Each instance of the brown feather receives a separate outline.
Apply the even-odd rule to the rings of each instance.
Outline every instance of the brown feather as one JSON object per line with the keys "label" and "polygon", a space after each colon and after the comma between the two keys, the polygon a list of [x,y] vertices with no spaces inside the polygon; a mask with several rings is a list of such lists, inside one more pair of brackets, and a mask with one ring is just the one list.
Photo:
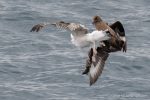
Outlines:
{"label": "brown feather", "polygon": [[93,54],[94,58],[95,56],[96,61],[94,61],[96,62],[92,61],[92,65],[90,69],[89,75],[90,81],[90,86],[96,82],[98,78],[102,73],[105,63],[105,62],[107,59],[109,55],[108,53],[103,50],[103,48],[98,47],[97,50],[97,54]]}
{"label": "brown feather", "polygon": [[31,32],[38,32],[46,25],[42,24],[36,24],[38,25],[34,25],[30,31]]}
{"label": "brown feather", "polygon": [[[120,46],[119,50],[123,50],[121,51],[126,52],[127,50],[127,43],[126,39],[125,32],[124,28],[121,22],[120,21],[116,21],[116,22],[110,25],[109,26],[117,33],[118,37],[117,40],[118,38],[119,44],[119,48]],[[126,40],[122,40],[121,38],[122,37]]]}
{"label": "brown feather", "polygon": [[112,37],[111,36],[111,41],[115,46],[116,42],[116,40],[115,42],[116,38],[117,38],[115,33],[113,29],[110,28],[108,24],[103,21],[99,16],[94,16],[93,19],[93,23],[95,26],[97,30],[103,30],[104,31],[108,29],[108,30],[110,33]]}

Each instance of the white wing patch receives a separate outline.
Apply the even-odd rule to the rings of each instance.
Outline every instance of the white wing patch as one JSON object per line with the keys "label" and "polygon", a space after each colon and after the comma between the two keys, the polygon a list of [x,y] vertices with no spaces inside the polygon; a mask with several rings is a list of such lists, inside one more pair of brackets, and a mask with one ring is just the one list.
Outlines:
{"label": "white wing patch", "polygon": [[125,42],[126,42],[126,37],[124,36],[120,36],[120,39]]}
{"label": "white wing patch", "polygon": [[90,76],[93,80],[95,78],[98,73],[98,72],[100,69],[100,67],[99,67],[101,63],[101,60],[99,60],[96,66],[92,65],[90,69]]}

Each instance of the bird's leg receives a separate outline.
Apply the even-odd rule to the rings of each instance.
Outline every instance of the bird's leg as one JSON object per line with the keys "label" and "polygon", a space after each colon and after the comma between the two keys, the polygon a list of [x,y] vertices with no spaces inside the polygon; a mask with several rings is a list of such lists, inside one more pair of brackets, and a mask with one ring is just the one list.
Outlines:
{"label": "bird's leg", "polygon": [[96,44],[94,40],[93,45],[93,53],[96,54],[97,52],[96,48]]}
{"label": "bird's leg", "polygon": [[92,58],[94,62],[96,61],[95,56],[97,53],[95,41],[93,41],[93,54]]}

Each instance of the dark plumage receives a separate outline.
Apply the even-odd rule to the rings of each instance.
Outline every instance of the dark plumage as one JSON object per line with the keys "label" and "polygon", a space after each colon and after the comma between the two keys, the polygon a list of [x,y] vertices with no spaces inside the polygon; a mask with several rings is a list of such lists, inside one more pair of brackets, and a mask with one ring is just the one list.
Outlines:
{"label": "dark plumage", "polygon": [[[109,23],[105,23],[99,16],[94,16],[93,19],[93,23],[96,29],[99,30],[104,30],[108,29],[108,31],[112,36],[113,37],[109,40],[102,41],[104,45],[99,45],[101,46],[97,48],[97,54],[94,54],[92,51],[92,49],[90,49],[87,61],[86,62],[86,67],[82,74],[89,74],[90,81],[90,85],[94,84],[97,80],[98,78],[102,73],[102,71],[104,67],[105,62],[107,59],[109,55],[109,53],[113,52],[120,51],[126,52],[127,48],[126,38],[125,35],[125,31],[122,24],[120,23],[122,22],[117,21],[114,23],[110,25],[107,24]],[[95,72],[93,77],[91,77],[91,72],[92,70],[96,70],[92,72]],[[97,65],[99,61],[101,61],[99,65],[97,67]],[[96,59],[94,62],[93,59]],[[113,42],[114,40],[115,42],[115,43]]]}

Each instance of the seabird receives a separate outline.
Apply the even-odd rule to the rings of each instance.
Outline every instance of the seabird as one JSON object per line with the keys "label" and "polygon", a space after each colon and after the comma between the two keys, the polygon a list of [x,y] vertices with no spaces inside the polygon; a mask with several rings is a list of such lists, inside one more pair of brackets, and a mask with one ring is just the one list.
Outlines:
{"label": "seabird", "polygon": [[[88,74],[90,79],[90,85],[94,84],[97,80],[98,78],[102,73],[102,71],[104,67],[105,62],[107,59],[109,55],[109,53],[113,52],[120,51],[126,52],[127,48],[126,38],[125,36],[125,32],[122,24],[120,23],[122,22],[117,21],[111,25],[109,25],[102,20],[99,16],[94,16],[93,19],[93,24],[94,24],[96,29],[99,30],[104,30],[108,29],[110,33],[112,36],[113,37],[108,40],[103,41],[101,42],[100,40],[100,44],[104,44],[97,47],[97,52],[94,56],[93,53],[92,47],[90,50],[88,54],[88,58],[86,62],[86,66],[84,67],[86,67],[82,74]],[[115,40],[115,45],[112,41],[112,38],[114,42]],[[93,59],[94,57],[94,61]]]}

